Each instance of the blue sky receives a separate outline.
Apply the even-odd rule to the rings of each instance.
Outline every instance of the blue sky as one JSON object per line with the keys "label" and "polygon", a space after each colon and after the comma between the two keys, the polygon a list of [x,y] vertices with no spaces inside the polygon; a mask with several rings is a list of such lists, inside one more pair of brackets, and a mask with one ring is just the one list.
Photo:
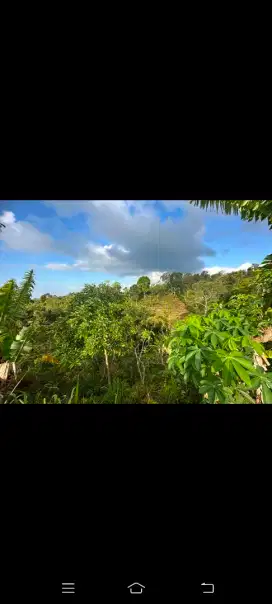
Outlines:
{"label": "blue sky", "polygon": [[164,271],[199,272],[205,268],[213,272],[223,269],[229,270],[253,263],[260,263],[267,254],[271,253],[271,233],[266,222],[249,223],[242,221],[239,216],[228,216],[194,207],[185,201],[131,201],[114,201],[0,201],[0,221],[7,225],[0,234],[0,285],[12,277],[19,281],[27,269],[34,268],[36,281],[34,297],[48,292],[60,295],[79,290],[85,283],[97,283],[107,280],[129,285],[137,281],[138,276],[148,274],[154,283]]}

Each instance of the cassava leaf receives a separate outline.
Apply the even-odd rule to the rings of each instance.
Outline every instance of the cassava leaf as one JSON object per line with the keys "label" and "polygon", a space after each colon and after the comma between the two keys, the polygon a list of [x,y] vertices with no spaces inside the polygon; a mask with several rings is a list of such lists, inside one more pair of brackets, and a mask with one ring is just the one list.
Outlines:
{"label": "cassava leaf", "polygon": [[256,340],[250,339],[250,345],[257,353],[257,354],[261,356],[265,351],[264,347],[261,344],[261,343],[254,341]]}
{"label": "cassava leaf", "polygon": [[195,366],[198,372],[199,370],[200,372],[201,364],[201,353],[202,352],[198,351],[195,356]]}
{"label": "cassava leaf", "polygon": [[211,342],[214,348],[216,347],[218,340],[217,341],[217,336],[214,334],[212,334],[211,338]]}
{"label": "cassava leaf", "polygon": [[189,360],[195,355],[197,350],[195,349],[191,351],[186,355],[185,360],[185,364],[188,365]]}
{"label": "cassava leaf", "polygon": [[249,386],[251,386],[251,383],[249,375],[245,370],[243,366],[241,366],[241,364],[235,360],[233,360],[232,363],[235,370],[241,380]]}
{"label": "cassava leaf", "polygon": [[265,383],[262,384],[263,402],[266,404],[272,404],[272,392]]}

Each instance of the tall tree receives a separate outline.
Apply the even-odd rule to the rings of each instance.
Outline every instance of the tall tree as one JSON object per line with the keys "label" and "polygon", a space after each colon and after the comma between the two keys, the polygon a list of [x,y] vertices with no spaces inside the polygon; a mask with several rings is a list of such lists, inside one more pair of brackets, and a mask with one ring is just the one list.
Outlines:
{"label": "tall tree", "polygon": [[122,356],[128,348],[131,335],[134,331],[134,327],[126,303],[125,295],[117,288],[104,283],[97,286],[92,286],[86,285],[82,291],[77,294],[71,306],[70,316],[68,323],[77,337],[83,340],[84,345],[78,355],[82,358],[93,357],[103,355],[109,385],[111,381],[111,376],[110,363],[112,359]]}
{"label": "tall tree", "polygon": [[137,286],[141,294],[145,297],[146,294],[149,293],[150,289],[150,281],[149,277],[145,276],[143,276],[139,278],[137,282]]}
{"label": "tall tree", "polygon": [[184,290],[183,272],[166,272],[168,273],[164,273],[161,277],[161,281],[168,287],[166,288],[173,293],[180,294],[182,294]]}
{"label": "tall tree", "polygon": [[195,313],[207,315],[208,310],[210,304],[218,301],[223,296],[226,291],[226,287],[222,282],[218,281],[210,283],[209,281],[204,280],[193,284],[191,288],[186,291],[184,298],[184,302],[189,311]]}

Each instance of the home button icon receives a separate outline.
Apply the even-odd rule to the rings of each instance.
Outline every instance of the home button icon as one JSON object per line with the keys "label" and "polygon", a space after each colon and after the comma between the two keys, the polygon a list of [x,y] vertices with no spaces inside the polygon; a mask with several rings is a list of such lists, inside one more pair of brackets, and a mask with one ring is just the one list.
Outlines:
{"label": "home button icon", "polygon": [[126,588],[130,589],[130,594],[141,594],[143,593],[143,589],[146,587],[138,583],[133,583]]}

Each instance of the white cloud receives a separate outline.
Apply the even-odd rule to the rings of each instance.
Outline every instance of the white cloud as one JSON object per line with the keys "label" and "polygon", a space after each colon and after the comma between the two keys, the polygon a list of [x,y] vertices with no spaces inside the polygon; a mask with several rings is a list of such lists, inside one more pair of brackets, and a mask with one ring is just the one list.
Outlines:
{"label": "white cloud", "polygon": [[68,263],[49,263],[45,265],[45,268],[52,270],[69,270],[73,267],[72,266],[67,264]]}
{"label": "white cloud", "polygon": [[[89,272],[102,272],[119,279],[136,279],[142,275],[148,275],[153,283],[159,280],[161,274],[166,271],[199,272],[205,267],[204,257],[215,256],[215,252],[204,242],[205,232],[205,213],[199,208],[192,206],[186,201],[160,201],[160,205],[171,211],[181,207],[183,211],[182,218],[174,221],[170,216],[161,223],[155,201],[97,200],[88,201],[48,201],[43,203],[56,210],[58,217],[41,218],[29,215],[26,221],[17,221],[13,212],[4,211],[0,219],[6,226],[0,234],[0,238],[8,248],[20,251],[41,252],[48,251],[68,255],[72,258],[71,263],[61,262],[50,262],[44,266],[49,270],[64,271],[73,270]],[[72,217],[83,213],[88,230],[71,232],[62,221],[62,217]],[[205,270],[212,274],[221,271],[228,272],[247,269],[251,264],[245,263],[238,267],[220,267],[216,265]],[[129,211],[133,206],[134,212]]]}
{"label": "white cloud", "polygon": [[15,214],[11,211],[4,211],[2,215],[0,215],[0,222],[6,225],[14,224],[16,220],[15,218]]}
{"label": "white cloud", "polygon": [[4,242],[8,248],[15,250],[22,251],[39,252],[52,250],[54,249],[53,240],[50,235],[41,232],[29,222],[21,221],[16,221],[16,218],[13,212],[5,211],[0,217],[0,222],[2,221],[7,227],[0,232],[0,240]]}
{"label": "white cloud", "polygon": [[[204,224],[205,214],[200,208],[196,208],[184,201],[162,201],[159,205],[164,205],[166,209],[172,210],[179,207],[185,210],[180,221],[169,218],[161,223],[155,201],[97,200],[83,201],[68,201],[64,202],[52,201],[43,202],[54,208],[60,217],[74,216],[84,213],[90,232],[89,240],[79,248],[76,236],[71,239],[70,246],[74,245],[74,254],[75,260],[73,267],[78,269],[93,272],[103,272],[121,277],[169,271],[173,270],[187,272],[194,272],[199,271],[205,266],[202,257],[215,255],[214,251],[207,245],[203,241],[205,230]],[[102,238],[108,243],[103,245],[97,241]],[[130,211],[130,207],[134,207],[133,216]]]}
{"label": "white cloud", "polygon": [[240,265],[241,266],[236,269],[237,270],[246,270],[252,266],[252,263],[246,262],[248,263],[244,263]]}
{"label": "white cloud", "polygon": [[252,266],[252,263],[246,262],[237,267],[225,267],[215,266],[208,268],[202,269],[206,271],[211,275],[215,274],[219,272],[229,273],[238,271],[243,270],[245,271]]}
{"label": "white cloud", "polygon": [[156,285],[155,284],[160,282],[161,277],[163,273],[158,271],[154,271],[150,273],[149,272],[148,276],[150,279],[152,285]]}

